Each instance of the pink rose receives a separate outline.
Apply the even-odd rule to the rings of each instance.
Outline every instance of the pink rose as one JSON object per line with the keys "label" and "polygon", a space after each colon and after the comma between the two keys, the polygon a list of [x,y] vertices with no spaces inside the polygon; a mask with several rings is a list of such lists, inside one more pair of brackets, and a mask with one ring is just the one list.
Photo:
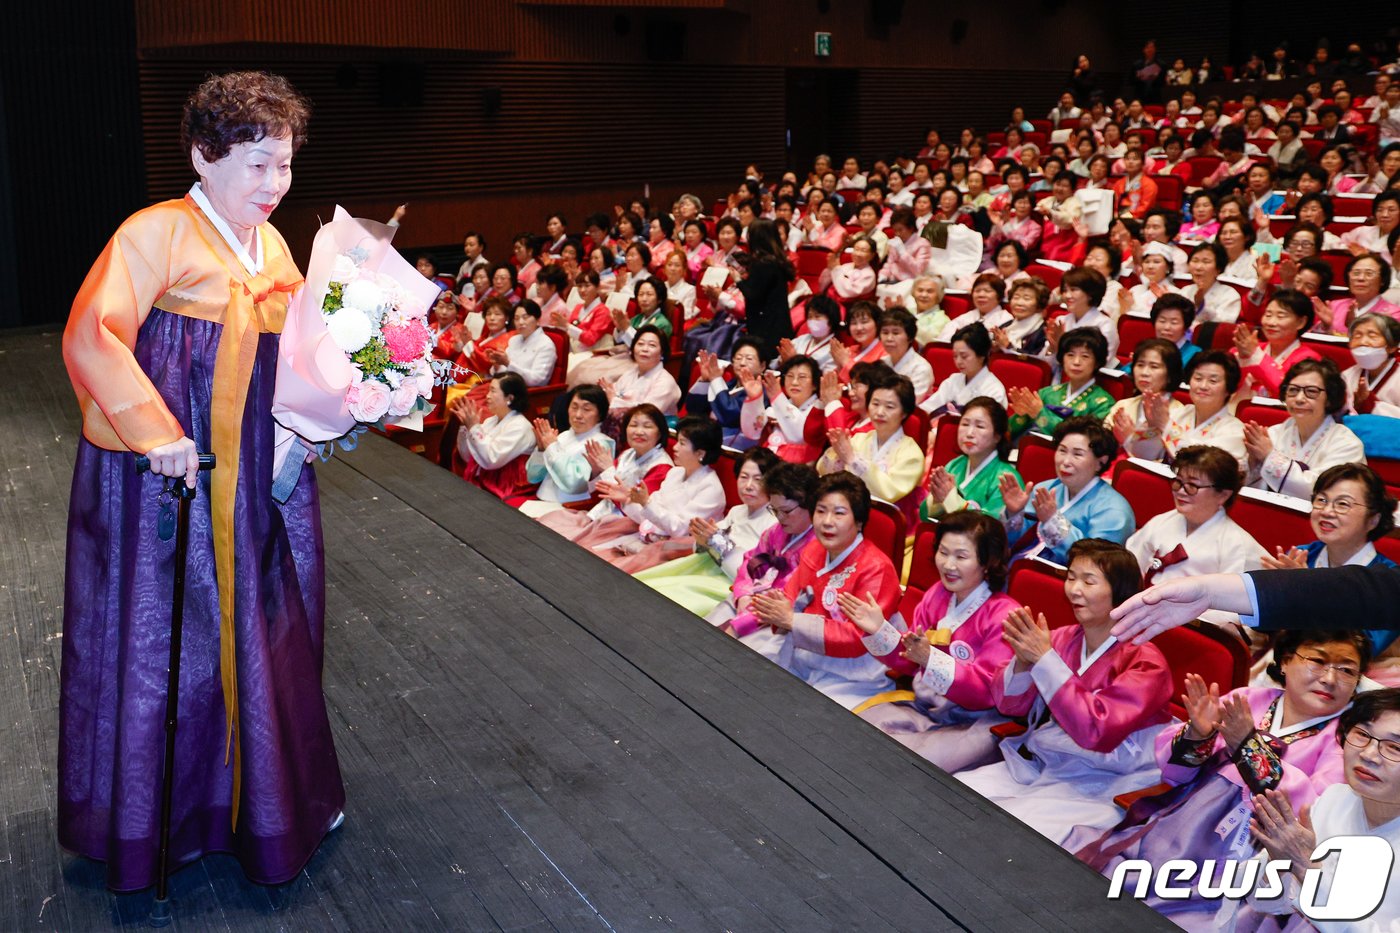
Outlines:
{"label": "pink rose", "polygon": [[405,378],[398,387],[391,394],[388,412],[389,416],[398,417],[408,414],[415,406],[419,396],[417,382],[411,378]]}
{"label": "pink rose", "polygon": [[356,403],[350,407],[350,411],[357,421],[369,423],[377,422],[385,416],[390,407],[391,393],[387,386],[375,379],[365,379],[358,387]]}

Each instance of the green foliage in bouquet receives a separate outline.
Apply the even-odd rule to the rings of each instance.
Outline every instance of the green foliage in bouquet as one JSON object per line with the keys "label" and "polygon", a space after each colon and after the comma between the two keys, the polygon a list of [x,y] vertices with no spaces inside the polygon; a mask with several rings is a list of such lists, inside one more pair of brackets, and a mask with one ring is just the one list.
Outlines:
{"label": "green foliage in bouquet", "polygon": [[349,355],[350,360],[358,366],[366,378],[380,376],[385,372],[392,368],[390,352],[381,337],[373,337],[363,348]]}
{"label": "green foliage in bouquet", "polygon": [[343,307],[343,295],[345,287],[344,283],[332,281],[329,285],[326,295],[323,301],[322,312],[328,315],[333,314]]}

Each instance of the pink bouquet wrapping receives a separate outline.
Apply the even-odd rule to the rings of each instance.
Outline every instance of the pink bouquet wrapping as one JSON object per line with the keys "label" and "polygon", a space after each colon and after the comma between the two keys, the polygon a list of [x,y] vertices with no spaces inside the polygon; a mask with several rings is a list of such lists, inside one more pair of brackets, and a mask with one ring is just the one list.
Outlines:
{"label": "pink bouquet wrapping", "polygon": [[432,333],[427,316],[440,291],[438,284],[425,278],[391,246],[395,228],[370,220],[354,218],[337,206],[332,222],[322,226],[316,235],[304,285],[290,305],[279,345],[279,360],[272,413],[277,425],[274,495],[285,502],[303,465],[333,442],[354,434],[358,425],[394,424],[421,429],[423,416],[428,413],[435,379],[431,355]]}

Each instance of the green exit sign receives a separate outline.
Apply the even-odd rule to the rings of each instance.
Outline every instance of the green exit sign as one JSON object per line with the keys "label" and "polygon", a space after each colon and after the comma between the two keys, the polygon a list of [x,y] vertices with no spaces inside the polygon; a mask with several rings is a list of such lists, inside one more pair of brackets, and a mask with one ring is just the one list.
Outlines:
{"label": "green exit sign", "polygon": [[818,57],[830,57],[831,53],[831,44],[832,40],[831,33],[827,32],[817,32],[814,34],[815,46],[815,55]]}

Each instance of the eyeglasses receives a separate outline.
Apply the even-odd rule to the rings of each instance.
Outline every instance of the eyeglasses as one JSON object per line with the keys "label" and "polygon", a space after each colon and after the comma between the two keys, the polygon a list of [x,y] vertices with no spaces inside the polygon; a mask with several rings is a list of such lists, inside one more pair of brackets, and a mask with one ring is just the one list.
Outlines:
{"label": "eyeglasses", "polygon": [[1337,516],[1345,516],[1354,508],[1361,504],[1349,498],[1330,499],[1323,493],[1312,496],[1311,504],[1314,511],[1323,511],[1330,506]]}
{"label": "eyeglasses", "polygon": [[1285,398],[1294,398],[1301,395],[1310,400],[1315,400],[1321,397],[1325,390],[1323,387],[1313,386],[1308,386],[1288,385],[1284,391]]}
{"label": "eyeglasses", "polygon": [[1400,763],[1400,743],[1388,740],[1381,739],[1367,732],[1359,726],[1355,726],[1345,736],[1346,743],[1354,748],[1365,749],[1373,742],[1377,744],[1380,755],[1388,761]]}
{"label": "eyeglasses", "polygon": [[1221,487],[1211,484],[1201,484],[1184,480],[1178,477],[1174,477],[1170,480],[1170,484],[1173,491],[1184,491],[1188,496],[1193,496],[1202,489],[1220,489]]}
{"label": "eyeglasses", "polygon": [[1321,676],[1325,671],[1330,670],[1335,673],[1339,681],[1353,683],[1359,681],[1361,673],[1357,668],[1344,664],[1331,664],[1322,658],[1299,653],[1295,656],[1302,661],[1312,675]]}
{"label": "eyeglasses", "polygon": [[789,515],[793,512],[800,508],[800,504],[795,504],[787,508],[781,510],[770,504],[766,508],[773,516],[780,519]]}

